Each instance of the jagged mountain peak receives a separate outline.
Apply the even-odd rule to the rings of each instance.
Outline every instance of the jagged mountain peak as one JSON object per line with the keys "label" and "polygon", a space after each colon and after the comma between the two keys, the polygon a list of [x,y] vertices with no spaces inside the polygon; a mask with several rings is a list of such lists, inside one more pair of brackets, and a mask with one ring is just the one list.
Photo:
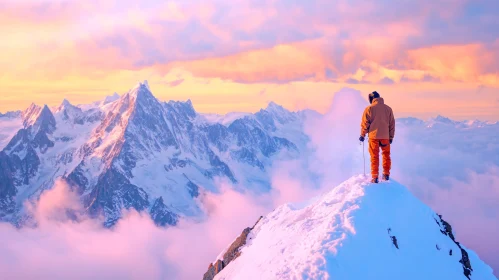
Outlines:
{"label": "jagged mountain peak", "polygon": [[112,105],[109,112],[112,115],[116,116],[116,113],[120,115],[125,114],[122,117],[128,118],[134,112],[138,109],[136,108],[139,107],[143,104],[143,109],[147,109],[149,107],[156,107],[160,106],[159,101],[155,98],[147,85],[143,83],[139,83],[134,87],[124,94],[118,97]]}
{"label": "jagged mountain peak", "polygon": [[357,176],[348,180],[321,196],[302,203],[282,205],[266,216],[261,218],[255,226],[246,228],[243,232],[208,270],[203,280],[216,279],[361,279],[451,279],[490,280],[495,279],[490,268],[473,252],[458,242],[449,223],[416,198],[406,187],[394,181],[377,184],[370,184],[366,176]]}
{"label": "jagged mountain peak", "polygon": [[197,114],[190,99],[188,99],[188,100],[184,102],[180,101],[171,101],[164,103],[168,106],[170,106],[176,110],[183,115],[185,115],[192,118],[196,116]]}
{"label": "jagged mountain peak", "polygon": [[[55,110],[56,116],[59,116],[64,120],[72,122],[76,124],[83,124],[85,121],[85,117],[82,109],[78,107],[73,105],[66,99],[64,99],[60,106]],[[95,120],[94,117],[90,117],[87,119],[91,120]]]}
{"label": "jagged mountain peak", "polygon": [[56,112],[59,112],[65,110],[80,110],[81,112],[81,109],[71,104],[69,100],[65,99],[63,99],[62,103],[57,107]]}
{"label": "jagged mountain peak", "polygon": [[113,95],[107,96],[105,98],[102,102],[101,105],[105,105],[109,103],[113,102],[119,99],[120,99],[120,95],[119,94],[115,92]]}
{"label": "jagged mountain peak", "polygon": [[266,110],[273,111],[283,111],[283,110],[287,111],[284,107],[278,104],[273,101],[270,101],[267,106],[266,109]]}
{"label": "jagged mountain peak", "polygon": [[25,127],[28,126],[33,123],[40,112],[42,108],[34,103],[32,103],[29,107],[24,110],[21,115],[23,120],[23,123]]}
{"label": "jagged mountain peak", "polygon": [[44,105],[37,117],[35,121],[32,125],[32,132],[33,134],[37,134],[40,130],[42,130],[46,133],[51,133],[55,130],[56,124],[55,118],[52,112],[47,105]]}
{"label": "jagged mountain peak", "polygon": [[145,102],[149,101],[153,99],[157,102],[157,100],[153,95],[151,91],[147,82],[148,81],[145,81],[140,83],[133,88],[126,94],[125,93],[124,97],[129,98],[133,103],[134,101],[141,102]]}
{"label": "jagged mountain peak", "polygon": [[151,90],[149,86],[149,84],[147,80],[144,80],[141,84],[146,87],[150,92]]}
{"label": "jagged mountain peak", "polygon": [[292,112],[272,101],[271,101],[266,108],[261,110],[255,114],[259,121],[263,123],[265,127],[269,128],[273,130],[275,129],[275,121],[282,124],[288,123],[293,121],[297,119],[296,113]]}
{"label": "jagged mountain peak", "polygon": [[22,113],[23,123],[24,127],[27,128],[32,127],[32,131],[33,135],[37,133],[41,128],[46,132],[51,133],[55,129],[56,123],[54,116],[51,111],[47,105],[41,107],[33,103]]}
{"label": "jagged mountain peak", "polygon": [[145,80],[143,81],[138,83],[129,91],[132,92],[138,92],[138,89],[143,88],[150,92],[151,92],[151,90],[150,88],[147,80]]}
{"label": "jagged mountain peak", "polygon": [[65,97],[62,102],[61,106],[70,106],[71,105],[72,106],[70,102]]}

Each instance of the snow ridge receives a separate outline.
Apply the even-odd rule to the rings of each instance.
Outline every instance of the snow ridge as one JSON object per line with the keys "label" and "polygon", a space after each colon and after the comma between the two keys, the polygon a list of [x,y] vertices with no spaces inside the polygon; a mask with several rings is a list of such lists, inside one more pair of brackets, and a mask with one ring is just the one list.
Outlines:
{"label": "snow ridge", "polygon": [[287,204],[279,207],[259,221],[255,227],[248,235],[245,246],[240,249],[241,255],[221,270],[214,279],[399,279],[478,279],[482,280],[495,279],[491,268],[481,261],[475,253],[455,241],[451,228],[449,233],[444,228],[447,223],[427,206],[414,197],[405,187],[394,181],[371,185],[365,176],[355,176],[321,196],[301,204]]}

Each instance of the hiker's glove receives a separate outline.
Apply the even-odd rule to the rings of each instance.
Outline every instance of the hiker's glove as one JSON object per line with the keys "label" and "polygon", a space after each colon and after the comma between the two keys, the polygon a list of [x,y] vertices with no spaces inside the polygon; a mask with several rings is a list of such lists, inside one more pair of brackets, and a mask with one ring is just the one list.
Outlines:
{"label": "hiker's glove", "polygon": [[359,139],[359,141],[364,142],[365,139],[364,136],[360,136]]}
{"label": "hiker's glove", "polygon": [[391,145],[393,141],[393,139],[390,139],[389,142]]}

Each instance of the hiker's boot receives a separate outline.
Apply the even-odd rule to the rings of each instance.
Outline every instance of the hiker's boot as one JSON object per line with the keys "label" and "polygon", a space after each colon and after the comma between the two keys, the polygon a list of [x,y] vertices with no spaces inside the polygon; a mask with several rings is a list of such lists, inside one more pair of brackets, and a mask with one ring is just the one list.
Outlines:
{"label": "hiker's boot", "polygon": [[383,174],[382,179],[385,181],[389,181],[389,175]]}
{"label": "hiker's boot", "polygon": [[377,178],[372,178],[371,183],[378,183],[378,178],[376,177]]}

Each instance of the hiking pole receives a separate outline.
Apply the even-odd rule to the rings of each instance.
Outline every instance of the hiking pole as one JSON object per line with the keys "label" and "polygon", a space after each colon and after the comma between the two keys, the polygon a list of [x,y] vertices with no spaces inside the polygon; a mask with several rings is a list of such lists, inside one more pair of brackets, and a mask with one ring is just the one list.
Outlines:
{"label": "hiking pole", "polygon": [[366,176],[365,165],[365,145],[364,141],[362,142],[363,146],[363,156],[364,170],[364,176]]}
{"label": "hiking pole", "polygon": [[363,148],[363,156],[364,172],[364,176],[366,176],[365,167],[365,144],[363,140],[361,143],[358,144],[362,144]]}

